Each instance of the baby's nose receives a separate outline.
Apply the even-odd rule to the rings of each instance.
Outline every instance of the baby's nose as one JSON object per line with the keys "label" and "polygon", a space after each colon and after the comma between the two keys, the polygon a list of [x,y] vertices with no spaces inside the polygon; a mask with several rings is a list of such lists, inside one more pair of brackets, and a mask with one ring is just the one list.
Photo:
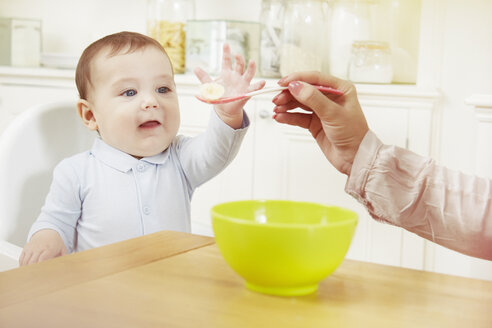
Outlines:
{"label": "baby's nose", "polygon": [[158,104],[155,98],[151,96],[148,96],[143,100],[142,107],[143,110],[157,109],[158,108]]}
{"label": "baby's nose", "polygon": [[157,105],[153,104],[149,104],[145,105],[144,109],[146,110],[151,109],[157,109]]}

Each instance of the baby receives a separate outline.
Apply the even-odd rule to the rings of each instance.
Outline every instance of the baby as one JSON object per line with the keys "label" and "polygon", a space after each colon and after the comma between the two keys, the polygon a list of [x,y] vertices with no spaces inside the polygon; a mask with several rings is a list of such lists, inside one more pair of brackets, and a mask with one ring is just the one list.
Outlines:
{"label": "baby", "polygon": [[[41,261],[68,253],[84,250],[162,230],[190,231],[190,201],[195,188],[215,176],[229,164],[236,155],[250,122],[242,108],[247,100],[215,106],[207,130],[196,138],[177,136],[180,120],[178,101],[172,65],[166,53],[158,42],[144,35],[131,32],[122,32],[107,36],[93,43],[83,51],[77,67],[75,77],[80,99],[77,104],[77,111],[83,123],[88,129],[97,131],[98,135],[91,150],[63,160],[55,167],[51,188],[39,216],[31,228],[19,262],[24,265]],[[255,63],[251,61],[245,71],[244,58],[236,55],[234,69],[229,47],[224,45],[222,71],[216,82],[226,87],[227,94],[239,94],[263,88],[265,81],[250,84],[255,72]],[[200,68],[194,71],[202,83],[212,82],[211,78]]]}

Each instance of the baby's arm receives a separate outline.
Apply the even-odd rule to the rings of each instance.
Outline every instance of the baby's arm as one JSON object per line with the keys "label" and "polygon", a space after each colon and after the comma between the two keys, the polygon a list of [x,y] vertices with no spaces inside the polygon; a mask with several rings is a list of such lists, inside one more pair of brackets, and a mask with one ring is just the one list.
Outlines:
{"label": "baby's arm", "polygon": [[36,263],[66,254],[67,252],[65,245],[59,234],[54,230],[48,229],[44,229],[35,233],[30,240],[25,246],[21,254],[19,261],[20,266]]}
{"label": "baby's arm", "polygon": [[49,258],[60,256],[73,251],[75,239],[77,221],[81,214],[82,202],[80,195],[81,188],[79,183],[77,167],[85,167],[84,154],[80,154],[71,158],[61,161],[55,168],[53,172],[53,179],[44,205],[41,209],[40,214],[32,226],[27,237],[28,242],[25,246],[20,259],[20,265],[24,265],[39,262]]}
{"label": "baby's arm", "polygon": [[[251,84],[251,81],[255,75],[256,65],[254,61],[250,61],[245,72],[245,65],[245,59],[240,55],[235,55],[235,65],[233,69],[232,65],[232,61],[230,49],[228,44],[224,44],[223,51],[222,70],[217,80],[213,81],[222,85],[225,89],[224,96],[234,96],[261,89],[266,85],[264,80]],[[214,106],[215,111],[221,120],[232,128],[237,129],[241,128],[243,123],[243,108],[248,99]],[[200,68],[196,68],[195,73],[202,83],[208,83],[212,82],[211,77],[204,71]]]}

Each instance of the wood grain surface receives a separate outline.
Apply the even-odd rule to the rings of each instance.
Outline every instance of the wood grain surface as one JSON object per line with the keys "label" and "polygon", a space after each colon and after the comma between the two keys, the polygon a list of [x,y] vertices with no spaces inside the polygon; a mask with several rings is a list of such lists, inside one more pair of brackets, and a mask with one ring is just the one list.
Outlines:
{"label": "wood grain surface", "polygon": [[[241,278],[228,267],[211,238],[168,232],[107,246],[112,252],[101,250],[102,257],[96,252],[87,252],[82,266],[75,258],[60,258],[60,262],[66,262],[66,267],[54,261],[43,266],[32,266],[33,283],[21,270],[9,270],[9,284],[33,286],[37,292],[30,292],[23,287],[23,297],[17,297],[15,303],[4,300],[13,295],[15,287],[3,288],[4,279],[1,275],[0,297],[4,306],[0,310],[0,327],[306,327],[492,327],[492,282],[347,260],[330,276],[323,280],[316,294],[300,297],[279,297],[260,294],[246,289]],[[84,271],[83,277],[72,274],[64,278],[64,269],[71,264]],[[39,292],[38,284],[47,284],[51,287]],[[61,279],[59,283],[50,282],[50,274]],[[15,278],[15,271],[22,272]]]}

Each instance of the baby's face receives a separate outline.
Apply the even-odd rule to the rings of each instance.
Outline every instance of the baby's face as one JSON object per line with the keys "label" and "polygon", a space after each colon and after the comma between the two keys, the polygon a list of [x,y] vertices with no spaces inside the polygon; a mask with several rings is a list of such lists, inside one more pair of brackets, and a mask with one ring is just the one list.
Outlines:
{"label": "baby's face", "polygon": [[178,102],[171,64],[166,55],[156,48],[149,46],[127,54],[119,54],[112,57],[107,56],[108,52],[103,52],[96,57],[91,65],[92,83],[89,93],[89,102],[92,106],[97,128],[102,139],[111,146],[138,158],[152,156],[164,151],[170,144],[177,133],[180,122]]}

